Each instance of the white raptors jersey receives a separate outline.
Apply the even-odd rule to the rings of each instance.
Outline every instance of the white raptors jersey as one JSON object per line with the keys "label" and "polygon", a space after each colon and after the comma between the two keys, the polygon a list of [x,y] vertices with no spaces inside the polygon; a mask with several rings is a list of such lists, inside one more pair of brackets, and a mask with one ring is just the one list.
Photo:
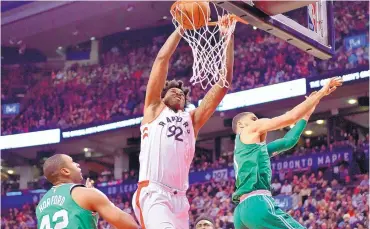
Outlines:
{"label": "white raptors jersey", "polygon": [[195,148],[195,139],[193,126],[191,116],[189,112],[175,112],[166,106],[155,120],[140,127],[141,133],[141,150],[139,158],[140,162],[139,181],[149,180],[150,181],[155,181],[168,186],[181,190],[187,190],[189,185],[189,168],[194,156]]}

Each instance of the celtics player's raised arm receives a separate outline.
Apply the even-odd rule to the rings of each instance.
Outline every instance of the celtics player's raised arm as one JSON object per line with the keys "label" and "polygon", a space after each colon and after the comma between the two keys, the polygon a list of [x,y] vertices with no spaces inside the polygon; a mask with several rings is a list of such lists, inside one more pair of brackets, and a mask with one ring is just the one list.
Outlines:
{"label": "celtics player's raised arm", "polygon": [[316,93],[314,93],[308,97],[305,101],[301,103],[283,115],[270,119],[261,119],[256,121],[249,127],[252,132],[257,132],[263,134],[269,131],[280,129],[286,127],[295,123],[300,119],[305,116],[307,112],[309,112],[312,108],[318,104],[318,103],[323,97],[328,95],[335,91],[337,87],[342,85],[343,80],[339,77],[335,77],[330,79],[322,89]]}
{"label": "celtics player's raised arm", "polygon": [[79,206],[83,208],[91,211],[96,212],[105,220],[112,225],[118,229],[138,229],[139,227],[136,222],[132,216],[124,212],[113,204],[107,197],[107,196],[97,189],[93,188],[77,187],[72,190],[71,196],[74,200]]}
{"label": "celtics player's raised arm", "polygon": [[176,29],[170,36],[160,50],[153,64],[148,83],[147,88],[144,107],[144,117],[145,115],[145,110],[150,106],[159,104],[161,101],[161,93],[163,89],[167,77],[170,59],[177,47],[181,38],[181,33],[184,32],[179,30],[181,29]]}
{"label": "celtics player's raised arm", "polygon": [[[317,104],[309,110],[304,116],[304,117],[295,124],[293,128],[292,128],[286,133],[284,137],[271,142],[267,144],[267,149],[270,156],[271,157],[278,155],[292,148],[296,145],[300,138],[302,133],[305,128],[310,117],[314,111],[317,105]],[[317,93],[318,92],[313,92],[310,96],[305,98],[307,99]]]}

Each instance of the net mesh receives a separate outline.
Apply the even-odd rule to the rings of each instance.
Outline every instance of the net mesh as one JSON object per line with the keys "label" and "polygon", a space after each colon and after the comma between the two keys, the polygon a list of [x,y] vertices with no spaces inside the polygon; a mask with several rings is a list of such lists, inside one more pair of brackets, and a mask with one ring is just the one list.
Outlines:
{"label": "net mesh", "polygon": [[[202,17],[207,24],[199,28],[199,26],[194,24],[194,12],[192,12],[190,16],[189,13],[183,12],[181,7],[176,5],[174,10],[178,12],[175,17],[173,9],[171,13],[173,17],[172,21],[176,28],[184,29],[184,28],[181,22],[185,20],[191,23],[191,29],[185,29],[184,33],[180,33],[192,49],[194,60],[192,69],[194,70],[190,81],[193,85],[200,84],[203,89],[216,84],[222,87],[229,87],[229,84],[226,79],[227,72],[226,63],[226,51],[227,45],[230,40],[231,36],[235,29],[236,21],[231,19],[227,30],[222,32],[220,30],[220,21],[213,23],[208,23],[210,20],[209,13],[201,11],[199,15],[197,11],[197,14]],[[210,9],[217,13],[217,18],[221,18],[222,16],[229,15],[227,11],[216,6],[214,3],[210,2],[209,5]],[[191,3],[200,5],[196,1]],[[202,9],[199,5],[198,9]],[[197,8],[196,6],[191,9]]]}

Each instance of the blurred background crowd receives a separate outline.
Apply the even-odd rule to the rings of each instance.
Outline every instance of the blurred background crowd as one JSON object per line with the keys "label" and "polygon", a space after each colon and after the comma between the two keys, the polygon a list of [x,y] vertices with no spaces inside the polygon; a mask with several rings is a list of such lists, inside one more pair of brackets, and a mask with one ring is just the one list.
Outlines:
{"label": "blurred background crowd", "polygon": [[[65,69],[45,69],[38,63],[24,63],[1,66],[1,97],[2,103],[20,102],[22,108],[19,115],[1,119],[1,136],[58,128],[62,130],[80,128],[142,116],[144,98],[151,67],[156,55],[168,36],[173,31],[173,27],[165,27],[161,29],[152,29],[142,32],[145,36],[131,36],[118,35],[102,39],[99,64],[91,65],[74,64]],[[335,164],[315,170],[311,167],[303,170],[281,169],[273,171],[272,192],[277,201],[281,200],[283,208],[303,225],[310,229],[358,229],[369,228],[369,204],[368,200],[369,184],[369,135],[347,125],[338,125],[332,131],[337,134],[304,138],[296,147],[283,154],[272,159],[274,161],[294,157],[316,155],[328,152],[334,153],[344,149],[352,152],[352,162],[339,161]],[[334,57],[328,60],[320,60],[265,32],[248,27],[237,27],[235,37],[235,53],[234,80],[230,93],[303,78],[311,78],[330,73],[369,66],[369,50],[368,42],[355,48],[347,48],[346,39],[355,36],[365,36],[369,41],[369,13],[368,2],[362,1],[345,2],[337,0],[334,4],[335,43],[336,49]],[[236,205],[230,201],[235,185],[232,175],[224,179],[191,184],[187,193],[190,203],[190,224],[192,229],[195,219],[202,213],[215,219],[216,229],[226,229],[233,228],[233,211]],[[8,229],[36,228],[35,209],[37,202],[25,204],[22,208],[2,209],[1,228]],[[223,151],[217,159],[198,149],[190,169],[191,174],[233,167],[233,151]],[[182,79],[186,84],[192,73],[192,51],[183,40],[172,58],[168,78]],[[123,172],[121,180],[115,180],[112,170],[108,169],[97,176],[92,177],[96,187],[114,182],[134,184],[138,178],[138,171],[134,169]],[[108,197],[121,209],[128,213],[133,214],[131,203],[133,191],[117,194],[113,194]],[[8,179],[2,181],[2,198],[6,193],[19,191],[19,176],[9,175]],[[205,91],[196,85],[191,87],[191,103],[196,104],[198,100],[204,97]],[[49,188],[50,184],[43,177],[39,177],[29,185],[29,189]],[[99,220],[99,229],[113,228],[103,220]]]}
{"label": "blurred background crowd", "polygon": [[[103,45],[100,64],[84,66],[76,64],[64,70],[46,71],[31,64],[11,66],[2,65],[2,102],[12,101],[22,87],[27,87],[27,93],[22,103],[23,111],[15,118],[2,120],[1,134],[5,135],[57,128],[65,129],[88,126],[136,117],[142,115],[145,91],[152,64],[160,48],[173,28],[169,27],[161,30],[148,30],[147,36],[133,37],[129,39],[123,36],[106,39]],[[324,61],[317,59],[312,56],[265,32],[248,27],[236,28],[234,77],[231,92],[239,91],[292,80],[300,78],[316,77],[320,74],[327,73],[331,71],[345,70],[369,65],[368,43],[354,49],[346,49],[344,38],[362,34],[368,38],[369,14],[366,10],[367,2],[358,1],[348,5],[344,2],[335,2],[335,22],[336,53],[333,58]],[[188,82],[192,72],[192,55],[190,47],[183,41],[179,46],[171,61],[171,67],[169,73],[169,79],[176,78]],[[198,86],[193,86],[190,99],[195,103],[204,96],[205,92]]]}
{"label": "blurred background crowd", "polygon": [[[369,205],[368,201],[369,183],[369,179],[368,175],[354,174],[349,175],[343,180],[340,175],[334,177],[332,169],[329,168],[324,171],[314,172],[308,171],[293,175],[292,180],[287,176],[282,179],[275,178],[272,185],[274,196],[291,196],[292,204],[286,209],[295,219],[308,228],[332,229],[345,228],[356,228],[361,229],[368,228]],[[215,219],[216,229],[226,229],[233,228],[233,211],[236,205],[231,202],[231,195],[234,190],[234,177],[229,179],[215,182],[213,181],[191,185],[187,193],[190,203],[190,218],[191,228],[194,228],[192,223],[200,215],[205,214]],[[2,214],[2,228],[10,229],[17,228],[36,228],[35,210],[36,204],[26,204],[20,209],[10,209]],[[126,193],[122,195],[113,195],[109,197],[116,206],[128,213],[133,215],[133,210],[131,206],[132,193]],[[99,220],[99,229],[113,228],[103,220]]]}

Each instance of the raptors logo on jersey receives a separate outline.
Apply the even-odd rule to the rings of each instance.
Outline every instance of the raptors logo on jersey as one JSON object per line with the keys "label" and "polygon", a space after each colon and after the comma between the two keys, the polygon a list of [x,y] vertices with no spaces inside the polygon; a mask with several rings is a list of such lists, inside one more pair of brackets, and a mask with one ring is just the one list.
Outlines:
{"label": "raptors logo on jersey", "polygon": [[186,190],[188,187],[188,178],[190,165],[194,156],[195,146],[195,138],[190,112],[175,112],[167,107],[165,107],[158,117],[153,121],[141,126],[141,140],[140,164],[139,181],[147,180],[159,182],[161,183],[180,190]]}

